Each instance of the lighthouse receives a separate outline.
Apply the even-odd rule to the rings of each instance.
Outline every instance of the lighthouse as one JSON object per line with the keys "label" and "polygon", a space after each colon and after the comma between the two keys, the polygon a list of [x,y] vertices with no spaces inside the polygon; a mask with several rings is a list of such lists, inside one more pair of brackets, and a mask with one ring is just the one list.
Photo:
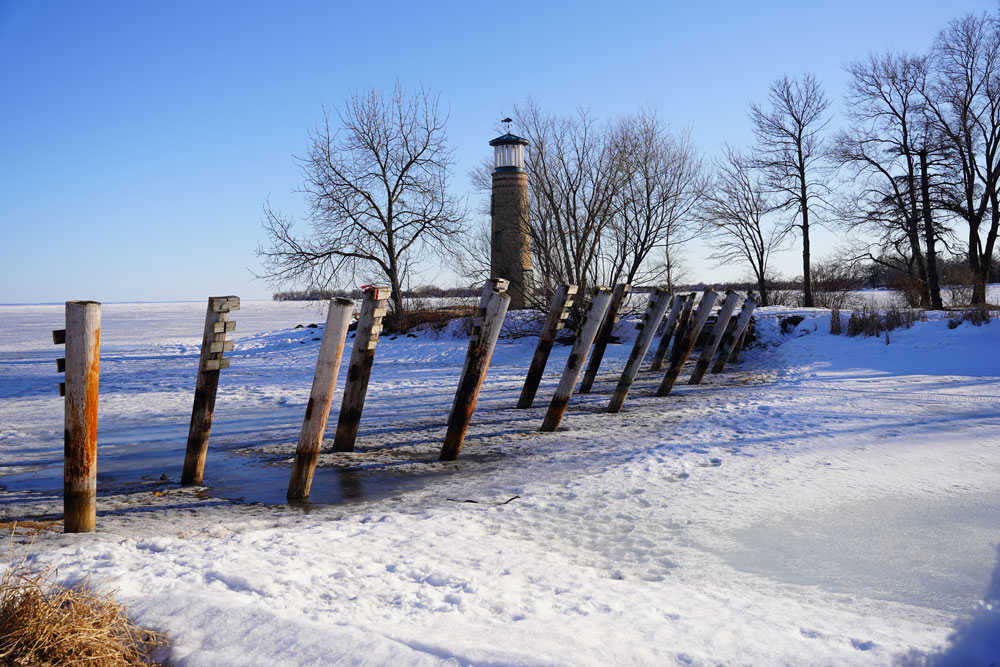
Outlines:
{"label": "lighthouse", "polygon": [[507,292],[512,298],[508,309],[515,310],[530,307],[533,290],[531,249],[529,230],[529,195],[527,174],[524,168],[524,150],[529,141],[509,133],[508,125],[508,133],[491,140],[488,144],[494,147],[495,167],[492,176],[491,211],[491,276],[507,279],[510,284]]}

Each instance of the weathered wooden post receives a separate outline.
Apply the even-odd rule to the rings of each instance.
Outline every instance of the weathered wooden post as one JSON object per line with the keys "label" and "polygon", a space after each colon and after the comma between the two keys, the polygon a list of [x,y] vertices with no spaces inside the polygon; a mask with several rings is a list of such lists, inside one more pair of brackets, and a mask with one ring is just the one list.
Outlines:
{"label": "weathered wooden post", "polygon": [[749,330],[749,325],[743,329],[743,330],[736,342],[728,363],[733,363],[738,361],[742,352],[745,348],[747,343],[746,340]]}
{"label": "weathered wooden post", "polygon": [[608,408],[609,413],[618,413],[622,407],[643,360],[654,337],[657,328],[671,302],[677,302],[676,298],[672,298],[665,287],[656,287],[651,295],[645,312],[641,320],[637,325],[639,332],[632,350],[621,376]]}
{"label": "weathered wooden post", "polygon": [[710,315],[719,294],[709,290],[705,290],[700,301],[699,306],[693,317],[683,331],[679,331],[677,335],[684,334],[679,341],[675,341],[674,348],[671,353],[670,365],[657,391],[656,395],[661,397],[669,395],[680,373],[683,366],[691,352],[704,325]]}
{"label": "weathered wooden post", "polygon": [[676,295],[665,325],[664,331],[651,362],[649,370],[654,372],[661,370],[671,339],[674,335],[679,323],[682,330],[687,322],[694,302],[695,294],[691,292],[688,296]]}
{"label": "weathered wooden post", "polygon": [[353,452],[359,427],[375,355],[378,338],[382,328],[382,319],[386,312],[385,304],[392,291],[389,287],[367,286],[363,290],[362,302],[339,415],[333,450],[337,452]]}
{"label": "weathered wooden post", "polygon": [[736,292],[729,290],[721,307],[711,334],[702,351],[688,384],[693,385],[699,384],[708,370],[712,360],[724,335],[740,296]]}
{"label": "weathered wooden post", "polygon": [[712,369],[712,373],[718,373],[722,371],[726,363],[728,363],[738,339],[742,337],[750,321],[751,316],[756,306],[756,301],[749,297],[745,302],[734,326],[731,331],[727,331],[720,346],[721,348],[719,355]]}
{"label": "weathered wooden post", "polygon": [[342,356],[347,332],[353,312],[353,302],[345,298],[337,298],[330,301],[329,309],[320,347],[314,378],[298,442],[286,497],[290,501],[305,500],[309,495],[311,484],[328,417]]}
{"label": "weathered wooden post", "polygon": [[611,299],[610,288],[603,286],[597,286],[594,291],[594,296],[577,335],[562,376],[541,427],[541,431],[555,431],[564,415],[588,353]]}
{"label": "weathered wooden post", "polygon": [[577,291],[577,285],[561,285],[557,289],[550,305],[549,313],[541,331],[537,345],[516,407],[522,409],[531,408],[558,331],[563,328],[565,320],[569,313],[568,309],[573,305],[573,297]]}
{"label": "weathered wooden post", "polygon": [[225,340],[226,333],[235,330],[235,323],[228,320],[230,311],[240,310],[240,299],[235,296],[209,297],[200,355],[195,394],[181,481],[182,485],[200,485],[202,481],[219,380],[220,371],[229,367],[229,360],[222,358],[223,352],[233,350],[233,343]]}
{"label": "weathered wooden post", "polygon": [[454,400],[440,457],[441,461],[452,461],[458,458],[498,337],[500,333],[511,298],[506,292],[509,283],[506,279],[490,278],[484,285],[462,373]]}
{"label": "weathered wooden post", "polygon": [[593,348],[590,354],[589,363],[578,392],[584,394],[591,391],[608,344],[613,334],[614,327],[618,320],[618,315],[625,298],[633,290],[630,284],[618,284],[614,288],[609,306],[597,335]]}
{"label": "weathered wooden post", "polygon": [[57,370],[65,373],[65,382],[60,384],[60,395],[65,397],[64,406],[64,533],[94,532],[96,528],[96,454],[100,349],[101,303],[93,301],[70,301],[65,304],[65,329],[53,331],[53,343],[65,345],[65,357],[57,360]]}

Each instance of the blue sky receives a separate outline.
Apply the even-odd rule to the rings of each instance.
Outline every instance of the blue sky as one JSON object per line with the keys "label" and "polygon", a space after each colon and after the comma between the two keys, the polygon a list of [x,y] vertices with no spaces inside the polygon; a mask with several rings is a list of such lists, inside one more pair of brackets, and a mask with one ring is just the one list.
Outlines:
{"label": "blue sky", "polygon": [[[449,135],[459,160],[452,183],[457,194],[472,193],[467,173],[487,155],[497,120],[530,95],[545,109],[565,114],[582,104],[604,119],[654,104],[675,127],[691,126],[695,141],[711,156],[727,141],[740,145],[752,142],[746,109],[750,100],[764,100],[769,83],[783,74],[816,73],[839,110],[844,82],[843,63],[874,50],[924,51],[948,20],[968,11],[995,10],[995,2],[953,1],[711,3],[457,2],[153,2],[0,0],[0,303],[51,302],[85,298],[104,301],[199,300],[214,294],[237,294],[246,299],[271,297],[271,288],[253,279],[263,199],[293,216],[303,210],[301,198],[293,191],[302,180],[291,156],[304,150],[306,133],[321,116],[321,107],[336,108],[349,91],[372,86],[390,89],[397,78],[408,88],[421,82],[439,91],[450,110]],[[714,268],[696,244],[686,255],[692,277],[707,281],[738,278],[738,270]],[[800,261],[796,248],[783,255],[780,269],[793,274]],[[819,257],[833,249],[833,235],[819,235],[813,251]],[[450,273],[428,270],[422,282],[453,283]]]}

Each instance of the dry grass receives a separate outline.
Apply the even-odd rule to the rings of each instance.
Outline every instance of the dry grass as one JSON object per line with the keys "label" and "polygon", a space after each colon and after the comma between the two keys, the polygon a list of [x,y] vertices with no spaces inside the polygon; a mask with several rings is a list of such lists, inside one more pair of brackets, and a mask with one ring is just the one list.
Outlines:
{"label": "dry grass", "polygon": [[23,562],[9,565],[0,582],[0,665],[91,665],[97,667],[110,667],[157,664],[151,660],[151,652],[167,643],[163,635],[140,628],[127,617],[124,607],[113,599],[113,595],[96,592],[85,582],[72,587],[67,587],[54,582],[49,571],[33,571]]}
{"label": "dry grass", "polygon": [[916,321],[926,321],[926,313],[923,311],[905,308],[898,308],[894,306],[884,311],[879,310],[872,305],[867,305],[853,311],[847,323],[846,332],[847,336],[879,336],[884,332],[888,332],[898,328],[910,328]]}

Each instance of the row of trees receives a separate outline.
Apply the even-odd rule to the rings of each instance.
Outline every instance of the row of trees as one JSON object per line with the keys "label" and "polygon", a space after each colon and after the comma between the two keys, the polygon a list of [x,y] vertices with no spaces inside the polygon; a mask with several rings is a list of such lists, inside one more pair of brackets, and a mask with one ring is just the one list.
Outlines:
{"label": "row of trees", "polygon": [[[797,239],[802,247],[803,305],[815,305],[810,230],[817,222],[856,231],[853,244],[839,255],[852,263],[872,263],[909,277],[923,307],[941,307],[939,267],[941,251],[964,254],[972,280],[971,302],[984,303],[1000,218],[1000,14],[962,16],[940,32],[928,54],[910,55],[889,52],[850,63],[844,128],[829,133],[831,102],[813,75],[775,80],[764,104],[751,104],[748,113],[757,141],[748,149],[726,146],[721,157],[706,163],[686,132],[674,132],[656,111],[643,109],[602,124],[584,109],[568,117],[548,114],[532,101],[515,107],[516,127],[530,142],[526,165],[531,193],[531,232],[536,278],[544,292],[565,281],[579,285],[677,281],[679,248],[696,235],[710,240],[718,262],[741,262],[753,276],[762,303],[768,303],[772,253]],[[322,287],[358,280],[387,281],[393,288],[395,313],[402,315],[406,276],[415,259],[464,247],[467,213],[447,186],[454,160],[445,135],[446,120],[437,96],[424,88],[408,95],[398,84],[389,95],[374,90],[353,95],[310,135],[307,154],[299,158],[311,232],[295,235],[290,218],[264,204],[268,244],[260,248],[265,277],[277,283]],[[490,166],[473,172],[476,185],[488,190]],[[481,237],[478,268],[488,266]]]}

